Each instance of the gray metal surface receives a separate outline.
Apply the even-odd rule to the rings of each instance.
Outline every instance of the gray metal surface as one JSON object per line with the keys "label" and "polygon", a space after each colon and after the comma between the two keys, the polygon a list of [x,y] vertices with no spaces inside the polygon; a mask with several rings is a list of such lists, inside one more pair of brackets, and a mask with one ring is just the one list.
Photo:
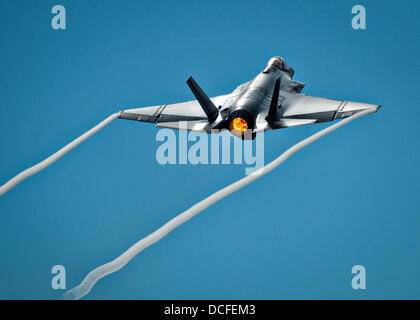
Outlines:
{"label": "gray metal surface", "polygon": [[[301,93],[305,85],[292,79],[294,72],[281,57],[272,57],[266,67],[251,81],[241,84],[230,94],[218,96],[208,99],[203,90],[194,82],[189,79],[188,83],[195,96],[199,98],[200,102],[196,100],[185,102],[125,110],[121,112],[120,118],[154,123],[159,127],[200,131],[211,133],[211,129],[228,129],[231,114],[244,114],[253,119],[251,128],[254,133],[276,129],[330,121],[348,117],[358,112],[369,109],[376,112],[380,106],[376,104],[371,104],[309,96]],[[275,84],[279,78],[279,85],[275,89]],[[279,88],[278,95],[272,93]],[[183,122],[180,128],[179,121]],[[271,110],[269,116],[270,104]],[[277,105],[276,109],[273,104]]]}

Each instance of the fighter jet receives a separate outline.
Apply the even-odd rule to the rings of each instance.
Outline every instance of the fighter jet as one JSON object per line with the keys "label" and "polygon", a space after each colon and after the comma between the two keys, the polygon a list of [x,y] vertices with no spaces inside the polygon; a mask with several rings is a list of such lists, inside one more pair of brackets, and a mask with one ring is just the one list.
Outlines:
{"label": "fighter jet", "polygon": [[125,110],[121,112],[120,118],[155,123],[157,127],[180,129],[213,133],[223,130],[228,130],[234,135],[243,139],[254,139],[258,132],[330,121],[348,117],[355,113],[368,109],[375,113],[381,105],[363,103],[309,96],[300,92],[306,84],[292,80],[295,71],[280,57],[272,57],[264,69],[252,80],[238,86],[232,93],[209,98],[191,76],[186,82],[196,99],[192,101]]}

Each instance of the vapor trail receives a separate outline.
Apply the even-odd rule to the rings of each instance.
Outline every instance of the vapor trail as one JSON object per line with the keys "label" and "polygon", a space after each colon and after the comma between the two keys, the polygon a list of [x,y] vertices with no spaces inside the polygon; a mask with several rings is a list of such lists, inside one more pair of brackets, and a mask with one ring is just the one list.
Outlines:
{"label": "vapor trail", "polygon": [[120,112],[118,112],[113,114],[91,129],[65,146],[55,153],[39,163],[23,171],[14,177],[6,183],[0,187],[0,197],[21,182],[27,178],[35,174],[44,169],[56,161],[68,152],[74,148],[94,134],[107,125],[113,120],[119,117]]}
{"label": "vapor trail", "polygon": [[122,268],[141,251],[150,246],[164,237],[176,228],[213,204],[273,170],[296,152],[327,134],[348,123],[366,114],[375,112],[375,109],[367,109],[367,110],[357,113],[320,131],[296,144],[287,150],[277,158],[265,166],[256,171],[251,175],[245,177],[218,191],[194,205],[174,218],[152,233],[136,243],[116,259],[101,266],[90,272],[79,285],[65,293],[63,299],[79,299],[88,294],[97,281],[106,276],[117,271]]}

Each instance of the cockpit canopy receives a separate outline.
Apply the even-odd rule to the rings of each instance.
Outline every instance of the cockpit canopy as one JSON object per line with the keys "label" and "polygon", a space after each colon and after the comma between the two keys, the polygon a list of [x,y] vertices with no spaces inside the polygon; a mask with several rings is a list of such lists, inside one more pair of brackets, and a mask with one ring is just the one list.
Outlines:
{"label": "cockpit canopy", "polygon": [[268,61],[266,69],[265,68],[264,72],[268,72],[271,67],[275,67],[281,70],[282,71],[289,73],[292,78],[294,74],[294,70],[286,64],[286,63],[283,58],[279,57],[273,57]]}

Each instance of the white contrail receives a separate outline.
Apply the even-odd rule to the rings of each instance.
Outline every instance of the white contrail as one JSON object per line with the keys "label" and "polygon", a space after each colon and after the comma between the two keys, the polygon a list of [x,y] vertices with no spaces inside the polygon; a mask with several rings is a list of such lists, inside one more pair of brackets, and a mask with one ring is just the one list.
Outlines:
{"label": "white contrail", "polygon": [[194,205],[190,208],[169,221],[161,227],[146,237],[136,243],[116,259],[101,266],[90,272],[79,285],[65,293],[63,299],[79,299],[88,294],[97,281],[106,276],[117,271],[122,268],[141,251],[158,241],[164,237],[173,230],[199,213],[223,198],[247,185],[262,176],[270,172],[282,163],[294,153],[325,135],[346,124],[368,113],[373,113],[377,109],[369,109],[353,115],[318,132],[294,145],[270,163],[256,171],[251,175],[245,177],[218,191]]}
{"label": "white contrail", "polygon": [[70,143],[65,146],[55,153],[39,163],[23,171],[14,177],[6,183],[0,187],[0,197],[21,182],[27,178],[35,174],[44,169],[56,161],[68,152],[97,132],[108,124],[113,120],[119,117],[120,112],[118,112],[113,114],[97,125]]}

